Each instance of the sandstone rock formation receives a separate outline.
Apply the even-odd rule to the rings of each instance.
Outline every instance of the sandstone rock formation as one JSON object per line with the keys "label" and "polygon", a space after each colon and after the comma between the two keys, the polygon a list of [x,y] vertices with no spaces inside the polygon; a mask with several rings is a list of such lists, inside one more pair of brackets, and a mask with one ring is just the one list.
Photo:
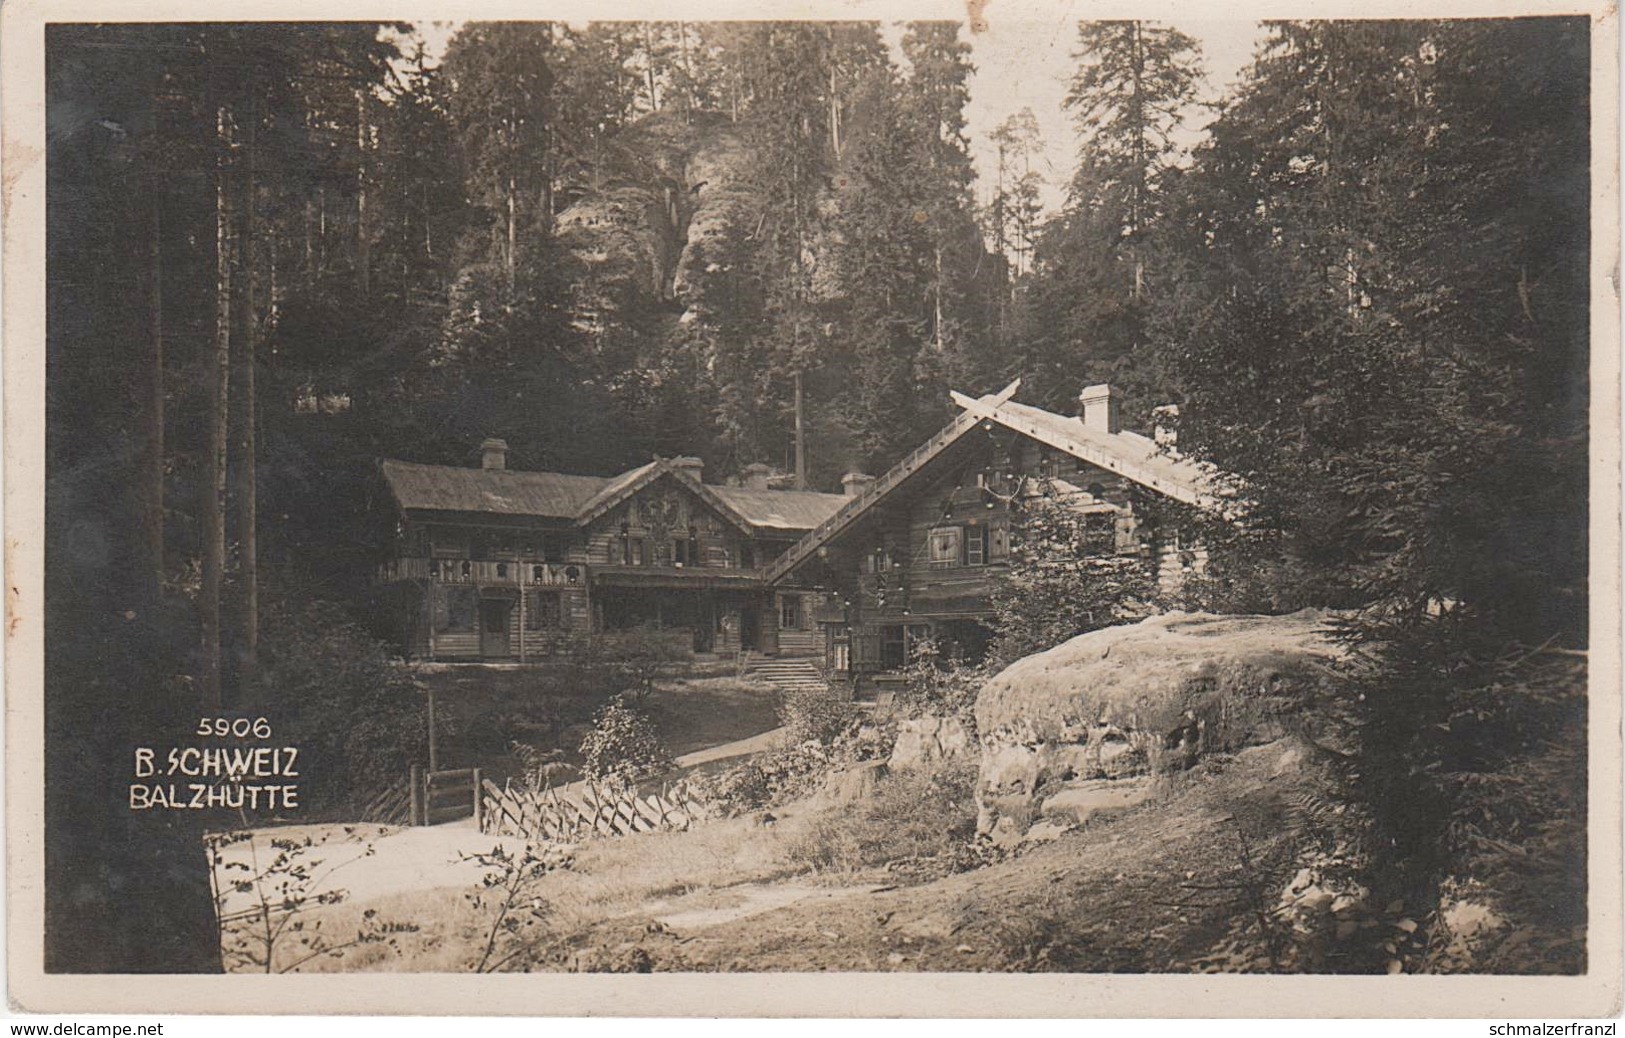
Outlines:
{"label": "sandstone rock formation", "polygon": [[1189,767],[1204,754],[1271,742],[1287,733],[1302,695],[1326,677],[1326,663],[1339,655],[1324,614],[1309,611],[1281,617],[1173,613],[1081,635],[1047,651],[1019,660],[990,680],[978,694],[974,714],[983,752],[977,792],[979,830],[1001,844],[1018,842],[1039,817],[1078,824],[1103,811],[1122,811],[1148,796],[1154,775]]}

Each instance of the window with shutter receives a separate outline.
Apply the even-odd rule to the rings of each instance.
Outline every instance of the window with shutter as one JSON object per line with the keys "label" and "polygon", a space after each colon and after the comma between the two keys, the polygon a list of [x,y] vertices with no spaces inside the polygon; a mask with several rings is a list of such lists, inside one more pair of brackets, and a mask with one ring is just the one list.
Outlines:
{"label": "window with shutter", "polygon": [[999,561],[1008,558],[1009,552],[1009,529],[1007,525],[1000,524],[989,527],[988,532],[988,561]]}
{"label": "window with shutter", "polygon": [[934,528],[930,533],[929,552],[929,562],[932,567],[939,568],[961,565],[963,532],[959,526]]}

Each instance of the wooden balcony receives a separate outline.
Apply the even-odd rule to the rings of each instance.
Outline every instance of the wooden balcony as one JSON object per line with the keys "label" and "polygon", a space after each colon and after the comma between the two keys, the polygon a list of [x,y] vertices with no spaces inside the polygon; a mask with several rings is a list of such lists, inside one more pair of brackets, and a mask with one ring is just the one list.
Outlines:
{"label": "wooden balcony", "polygon": [[431,581],[444,584],[479,586],[505,585],[515,587],[584,585],[588,578],[588,567],[578,563],[552,563],[526,559],[504,560],[438,559],[406,557],[389,561],[379,567],[378,580],[383,583],[406,581]]}

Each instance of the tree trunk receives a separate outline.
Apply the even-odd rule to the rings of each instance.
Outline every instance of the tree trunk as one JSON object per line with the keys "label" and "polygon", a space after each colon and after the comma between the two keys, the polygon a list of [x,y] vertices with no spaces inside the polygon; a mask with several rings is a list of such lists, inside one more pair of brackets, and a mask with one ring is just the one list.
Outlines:
{"label": "tree trunk", "polygon": [[1139,241],[1148,176],[1147,166],[1149,159],[1143,78],[1145,59],[1143,43],[1143,23],[1134,20],[1129,26],[1132,39],[1131,58],[1131,70],[1133,81],[1133,91],[1130,103],[1134,125],[1134,180],[1129,219],[1129,249],[1133,272],[1132,300],[1140,300],[1143,290],[1143,273],[1139,252]]}
{"label": "tree trunk", "polygon": [[[832,54],[829,78],[829,113],[832,149],[834,157],[838,160],[841,156],[840,115],[840,107],[837,89],[837,68]],[[834,45],[834,30],[830,27],[829,32],[832,49]]]}
{"label": "tree trunk", "polygon": [[646,83],[649,96],[651,113],[660,111],[656,85],[654,41],[651,23],[645,21],[643,25]]}
{"label": "tree trunk", "polygon": [[160,596],[164,577],[165,427],[164,332],[162,282],[162,197],[154,182],[150,199],[149,290],[150,347],[144,429],[143,473],[141,494],[142,540],[145,557],[142,562],[143,584],[149,606],[155,606]]}
{"label": "tree trunk", "polygon": [[934,298],[934,342],[936,351],[940,353],[944,350],[943,331],[942,289],[943,285],[942,256],[942,248],[939,240],[934,250],[935,275]]}
{"label": "tree trunk", "polygon": [[507,300],[510,308],[514,302],[516,291],[516,258],[517,236],[516,185],[514,176],[510,174],[507,180],[506,215],[506,238],[505,265]]}
{"label": "tree trunk", "polygon": [[367,219],[366,167],[365,160],[367,149],[367,125],[365,119],[365,91],[356,90],[357,195],[356,208],[356,244],[358,288],[363,301],[370,295],[370,242]]}
{"label": "tree trunk", "polygon": [[232,283],[231,224],[229,185],[230,112],[223,106],[217,109],[218,166],[216,172],[216,312],[214,347],[209,356],[207,375],[210,418],[209,446],[204,485],[202,583],[199,602],[202,649],[199,682],[205,708],[218,710],[222,705],[221,670],[221,595],[226,553],[226,511]]}
{"label": "tree trunk", "polygon": [[798,367],[794,375],[794,403],[795,449],[794,461],[796,489],[804,491],[807,487],[806,470],[803,380],[802,373]]}
{"label": "tree trunk", "polygon": [[236,351],[238,447],[235,467],[236,537],[238,551],[237,616],[233,686],[238,691],[251,687],[257,663],[258,621],[257,524],[257,307],[255,291],[255,259],[257,186],[254,169],[255,127],[251,120],[247,138],[245,175],[243,179],[238,250],[239,305],[238,340]]}

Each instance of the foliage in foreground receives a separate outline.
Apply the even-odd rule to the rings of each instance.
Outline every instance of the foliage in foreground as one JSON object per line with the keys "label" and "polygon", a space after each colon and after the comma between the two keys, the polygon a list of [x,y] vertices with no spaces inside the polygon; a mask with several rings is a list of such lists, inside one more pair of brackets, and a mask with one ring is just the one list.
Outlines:
{"label": "foliage in foreground", "polygon": [[1143,556],[1118,554],[1115,549],[1115,530],[1111,518],[1077,512],[1063,499],[1048,495],[1024,504],[1013,520],[1009,570],[992,595],[995,636],[989,650],[990,660],[1004,664],[1054,646],[1082,633],[1149,615],[1155,603],[1155,582],[1150,563]]}
{"label": "foliage in foreground", "polygon": [[489,913],[489,922],[476,958],[470,959],[469,968],[476,973],[494,973],[526,960],[546,937],[550,906],[534,889],[535,883],[549,872],[570,867],[572,859],[568,851],[552,846],[543,846],[527,843],[522,850],[514,851],[498,845],[487,852],[462,856],[463,860],[476,862],[485,869],[479,888],[463,896],[477,913]]}
{"label": "foliage in foreground", "polygon": [[256,688],[257,704],[272,716],[278,737],[300,747],[302,770],[314,779],[302,785],[303,805],[311,809],[343,810],[360,806],[379,791],[401,782],[412,765],[428,757],[423,695],[406,667],[386,646],[366,633],[337,604],[317,601],[300,605],[276,601],[266,609]]}
{"label": "foliage in foreground", "polygon": [[[243,830],[211,834],[206,840],[223,965],[231,972],[294,973],[318,959],[341,959],[352,949],[381,945],[398,954],[398,935],[418,932],[416,924],[386,921],[373,909],[364,910],[353,934],[328,932],[322,911],[347,899],[340,888],[321,889],[325,880],[335,872],[375,853],[372,845],[357,827],[344,827],[342,840],[331,844],[329,836],[296,838],[273,837],[265,842],[269,857],[262,863],[254,832]],[[332,853],[346,847],[355,852],[331,864]],[[249,858],[243,862],[230,848],[244,846]]]}

